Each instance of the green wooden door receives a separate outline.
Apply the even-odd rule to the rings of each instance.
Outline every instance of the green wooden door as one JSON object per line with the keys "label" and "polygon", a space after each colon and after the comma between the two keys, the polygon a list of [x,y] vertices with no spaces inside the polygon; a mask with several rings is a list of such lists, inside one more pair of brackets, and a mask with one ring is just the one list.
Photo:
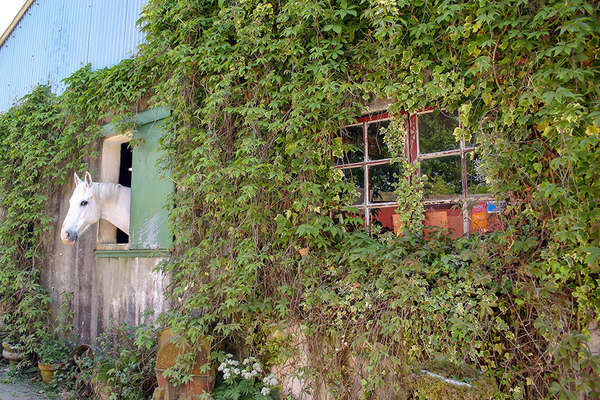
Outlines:
{"label": "green wooden door", "polygon": [[174,184],[165,171],[157,163],[162,154],[159,150],[159,141],[164,128],[163,122],[159,120],[138,126],[133,138],[140,142],[133,148],[130,232],[129,249],[166,249],[172,246],[172,238],[168,226],[168,197],[174,190]]}

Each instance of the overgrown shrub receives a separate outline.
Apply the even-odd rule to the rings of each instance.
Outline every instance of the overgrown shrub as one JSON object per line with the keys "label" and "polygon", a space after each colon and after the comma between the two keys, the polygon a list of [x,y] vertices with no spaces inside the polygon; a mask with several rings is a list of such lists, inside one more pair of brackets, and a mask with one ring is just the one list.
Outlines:
{"label": "overgrown shrub", "polygon": [[[265,354],[277,354],[272,333],[299,325],[310,343],[308,364],[302,368],[314,391],[324,387],[334,398],[393,397],[415,392],[401,383],[410,381],[412,370],[440,353],[453,362],[475,366],[497,385],[496,398],[541,398],[548,396],[597,396],[598,360],[586,351],[587,324],[598,320],[599,178],[598,40],[599,36],[598,4],[585,1],[524,1],[514,0],[467,2],[433,1],[205,1],[187,3],[156,0],[149,2],[141,19],[148,36],[139,60],[152,60],[162,67],[152,70],[160,101],[174,110],[164,141],[167,162],[177,187],[172,218],[177,254],[164,270],[172,274],[172,299],[180,303],[168,319],[193,338],[208,332],[216,345],[224,341]],[[367,111],[367,105],[374,99],[390,99],[392,120],[402,121],[402,113],[432,107],[460,112],[461,127],[454,134],[475,140],[493,193],[508,202],[504,232],[454,242],[420,237],[422,185],[410,174],[399,195],[400,213],[407,229],[417,233],[399,238],[387,234],[377,237],[341,224],[338,217],[346,205],[353,204],[355,189],[331,164],[337,129]],[[386,135],[388,145],[402,142],[404,131],[395,123]],[[280,354],[288,353],[293,342],[279,346]],[[384,393],[380,390],[397,384],[397,388]],[[309,249],[305,258],[297,250]]]}
{"label": "overgrown shrub", "polygon": [[99,338],[92,357],[86,353],[66,363],[65,367],[56,373],[53,383],[56,389],[61,392],[63,398],[74,399],[105,398],[123,400],[143,400],[151,397],[156,385],[156,379],[154,370],[157,348],[155,328],[144,326],[137,327],[124,324],[113,324]]}
{"label": "overgrown shrub", "polygon": [[125,325],[115,325],[105,332],[98,340],[100,352],[95,370],[95,381],[98,389],[109,395],[109,399],[130,400],[142,400],[151,397],[157,384],[154,370],[157,350],[156,331],[148,335],[147,328],[141,328],[145,334],[139,337],[143,339],[140,343],[136,336],[136,327]]}

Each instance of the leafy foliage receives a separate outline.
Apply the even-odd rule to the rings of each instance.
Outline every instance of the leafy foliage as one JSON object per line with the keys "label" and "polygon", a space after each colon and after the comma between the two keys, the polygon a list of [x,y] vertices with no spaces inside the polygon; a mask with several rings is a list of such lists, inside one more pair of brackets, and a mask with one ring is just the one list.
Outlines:
{"label": "leafy foliage", "polygon": [[[99,340],[100,347],[103,351],[96,367],[96,381],[101,383],[100,389],[108,395],[109,399],[138,400],[150,398],[156,385],[156,379],[154,370],[157,349],[156,340],[156,331],[153,331],[149,347],[147,340],[138,341],[134,327],[126,325],[115,325],[108,330]],[[144,329],[145,334],[149,333]]]}
{"label": "leafy foliage", "polygon": [[5,309],[4,318],[11,336],[9,340],[31,351],[47,328],[47,305],[51,301],[39,281],[40,270],[46,260],[42,236],[50,227],[52,221],[47,208],[55,182],[60,182],[60,171],[66,162],[65,153],[58,150],[63,146],[71,146],[60,136],[60,110],[55,98],[48,87],[39,87],[23,99],[19,106],[15,107],[0,116],[0,185],[1,189],[0,206],[4,211],[3,222],[0,226],[0,260],[2,267],[0,274],[0,297]]}
{"label": "leafy foliage", "polygon": [[76,357],[68,362],[61,368],[54,373],[52,384],[53,388],[60,389],[62,399],[88,399],[92,398],[94,392],[92,382],[95,364],[94,359],[86,355],[80,357]]}
{"label": "leafy foliage", "polygon": [[68,357],[70,352],[70,348],[69,343],[64,340],[56,339],[52,340],[43,341],[37,352],[40,362],[46,364],[52,364],[64,362]]}
{"label": "leafy foliage", "polygon": [[[598,387],[578,383],[598,373],[597,358],[585,356],[585,341],[573,340],[598,318],[598,139],[598,5],[584,0],[539,2],[508,0],[489,2],[303,1],[177,2],[154,0],[147,5],[142,21],[148,36],[140,57],[162,66],[151,71],[162,102],[174,110],[164,144],[167,164],[178,187],[172,217],[178,253],[165,269],[173,275],[173,297],[180,305],[169,318],[193,339],[210,332],[213,344],[225,341],[270,350],[274,331],[300,325],[315,345],[305,372],[310,379],[323,380],[337,399],[414,392],[410,387],[393,388],[382,394],[384,382],[407,382],[412,370],[440,353],[452,361],[474,365],[498,383],[498,398],[539,398],[551,394],[566,396],[597,393]],[[333,131],[362,113],[373,98],[389,99],[391,115],[431,107],[460,112],[461,126],[454,134],[477,141],[478,153],[494,194],[509,200],[505,232],[455,242],[420,238],[422,182],[402,183],[401,212],[406,229],[418,235],[374,237],[339,222],[345,206],[352,203],[355,189],[330,167]],[[389,129],[388,143],[399,143],[402,129]],[[361,373],[357,355],[366,363]]]}
{"label": "leafy foliage", "polygon": [[60,393],[60,397],[66,399],[81,399],[100,398],[137,400],[149,398],[156,386],[156,379],[154,369],[156,358],[156,328],[149,326],[137,328],[126,324],[112,325],[98,338],[93,354],[84,349],[55,373],[53,380],[53,388]]}

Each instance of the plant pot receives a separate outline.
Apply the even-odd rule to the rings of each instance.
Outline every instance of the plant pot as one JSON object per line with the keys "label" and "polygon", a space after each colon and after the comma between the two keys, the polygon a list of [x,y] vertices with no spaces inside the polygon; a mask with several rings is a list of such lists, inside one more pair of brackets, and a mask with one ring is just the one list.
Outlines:
{"label": "plant pot", "polygon": [[39,362],[38,363],[38,369],[39,367],[41,373],[42,379],[47,385],[50,385],[52,381],[54,375],[56,371],[60,369],[64,364],[65,363],[46,364]]}
{"label": "plant pot", "polygon": [[18,351],[18,349],[7,343],[3,343],[3,349],[2,356],[6,359],[12,364],[16,364],[25,358],[24,354]]}
{"label": "plant pot", "polygon": [[162,331],[158,340],[159,346],[155,368],[156,375],[158,386],[155,390],[153,398],[159,400],[175,398],[188,398],[192,399],[199,398],[202,394],[209,393],[213,390],[215,379],[215,370],[201,371],[201,367],[209,361],[210,353],[210,346],[208,340],[205,338],[198,353],[196,355],[194,364],[190,372],[192,379],[188,382],[179,386],[175,386],[167,380],[164,374],[165,370],[176,365],[179,356],[186,353],[190,349],[190,345],[180,335],[176,335],[172,327]]}

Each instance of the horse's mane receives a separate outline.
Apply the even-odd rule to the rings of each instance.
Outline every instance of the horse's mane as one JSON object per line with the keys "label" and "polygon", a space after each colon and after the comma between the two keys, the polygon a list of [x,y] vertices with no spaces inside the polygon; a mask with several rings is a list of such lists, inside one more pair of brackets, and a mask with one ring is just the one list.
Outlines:
{"label": "horse's mane", "polygon": [[93,186],[94,194],[99,198],[108,199],[117,196],[120,191],[130,189],[130,188],[124,186],[117,183],[103,182],[93,182]]}

